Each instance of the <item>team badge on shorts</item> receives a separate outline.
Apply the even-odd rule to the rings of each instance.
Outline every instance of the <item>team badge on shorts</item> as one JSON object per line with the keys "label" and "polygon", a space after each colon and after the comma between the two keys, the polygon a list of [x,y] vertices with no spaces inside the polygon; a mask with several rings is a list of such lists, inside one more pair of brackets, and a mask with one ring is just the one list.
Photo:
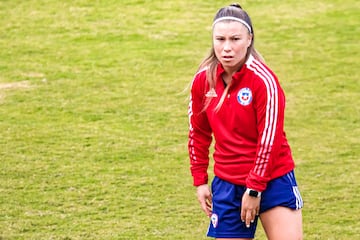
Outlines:
{"label": "team badge on shorts", "polygon": [[250,88],[244,88],[240,89],[240,90],[237,95],[237,99],[240,104],[244,106],[246,106],[250,104],[252,100],[252,92]]}
{"label": "team badge on shorts", "polygon": [[214,212],[211,216],[211,222],[214,228],[216,228],[218,224],[218,218],[217,214],[214,214]]}

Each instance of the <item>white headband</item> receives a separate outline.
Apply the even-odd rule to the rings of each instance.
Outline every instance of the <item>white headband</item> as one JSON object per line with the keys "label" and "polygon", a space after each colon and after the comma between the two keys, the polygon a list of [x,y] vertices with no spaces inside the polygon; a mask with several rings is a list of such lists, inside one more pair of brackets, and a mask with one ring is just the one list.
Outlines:
{"label": "white headband", "polygon": [[239,18],[230,16],[224,16],[226,17],[221,17],[215,20],[212,25],[212,28],[214,28],[215,24],[221,21],[228,20],[236,21],[241,23],[247,28],[250,33],[252,33],[250,25],[245,21]]}

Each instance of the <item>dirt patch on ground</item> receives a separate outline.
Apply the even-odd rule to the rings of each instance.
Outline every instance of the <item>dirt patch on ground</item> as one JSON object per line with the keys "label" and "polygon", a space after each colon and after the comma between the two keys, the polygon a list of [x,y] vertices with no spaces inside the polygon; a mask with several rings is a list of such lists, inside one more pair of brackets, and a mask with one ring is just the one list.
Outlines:
{"label": "dirt patch on ground", "polygon": [[22,82],[6,83],[0,83],[0,90],[11,89],[28,88],[30,87],[30,85],[28,81],[22,81]]}
{"label": "dirt patch on ground", "polygon": [[5,83],[0,83],[0,101],[2,101],[5,97],[5,90],[18,89],[23,89],[30,88],[30,83],[27,81],[20,81],[22,82]]}

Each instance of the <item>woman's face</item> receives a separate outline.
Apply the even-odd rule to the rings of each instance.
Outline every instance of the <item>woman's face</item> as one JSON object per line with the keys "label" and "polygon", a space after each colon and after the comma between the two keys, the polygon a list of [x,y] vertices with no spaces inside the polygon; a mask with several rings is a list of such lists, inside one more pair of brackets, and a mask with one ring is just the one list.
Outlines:
{"label": "woman's face", "polygon": [[252,37],[245,26],[241,23],[236,21],[221,21],[216,23],[213,29],[213,45],[216,57],[224,67],[225,71],[232,73],[238,71],[240,67],[244,64],[247,51],[247,48],[251,45]]}

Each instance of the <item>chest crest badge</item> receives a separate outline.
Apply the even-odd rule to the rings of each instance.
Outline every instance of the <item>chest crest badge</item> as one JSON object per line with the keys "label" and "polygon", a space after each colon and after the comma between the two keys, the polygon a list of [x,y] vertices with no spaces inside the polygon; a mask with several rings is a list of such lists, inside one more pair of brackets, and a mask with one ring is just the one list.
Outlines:
{"label": "chest crest badge", "polygon": [[250,88],[243,88],[241,89],[240,89],[237,95],[237,99],[240,104],[244,106],[246,106],[250,104],[252,100],[252,92]]}

